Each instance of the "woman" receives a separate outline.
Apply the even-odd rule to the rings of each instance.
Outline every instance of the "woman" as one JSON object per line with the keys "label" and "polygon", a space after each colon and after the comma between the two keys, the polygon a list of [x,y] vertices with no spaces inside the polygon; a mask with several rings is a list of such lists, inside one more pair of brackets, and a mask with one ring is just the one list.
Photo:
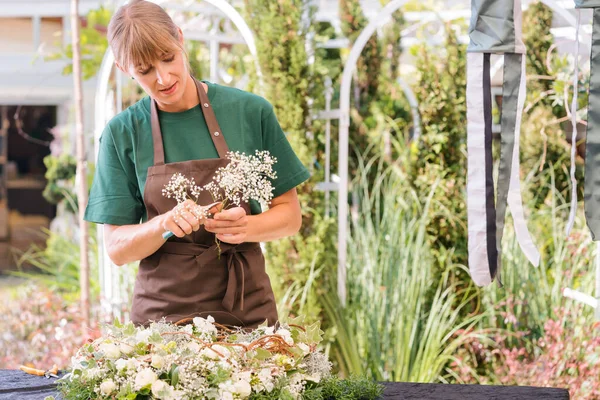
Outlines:
{"label": "woman", "polygon": [[[118,68],[135,79],[148,95],[112,119],[102,134],[96,172],[85,216],[86,221],[104,224],[105,246],[112,261],[118,265],[141,260],[134,290],[131,319],[136,325],[145,325],[154,320],[178,321],[185,318],[211,315],[221,324],[254,328],[266,320],[272,326],[278,319],[274,298],[259,243],[297,234],[301,224],[301,212],[295,187],[308,179],[309,173],[293,152],[276,119],[271,105],[261,97],[239,90],[196,80],[191,76],[181,31],[159,5],[145,1],[133,1],[117,10],[108,27],[108,38]],[[278,160],[274,167],[278,177],[273,181],[274,195],[270,208],[261,214],[260,205],[252,203],[217,212],[212,219],[200,220],[189,211],[179,215],[174,211],[175,201],[162,196],[162,189],[174,173],[179,172],[203,185],[211,181],[215,171],[226,164],[225,155],[229,150],[253,154],[256,149],[267,150]],[[165,242],[161,234],[168,230],[175,235]],[[212,202],[208,195],[200,198],[200,205]],[[216,251],[215,236],[220,241],[221,255]]]}

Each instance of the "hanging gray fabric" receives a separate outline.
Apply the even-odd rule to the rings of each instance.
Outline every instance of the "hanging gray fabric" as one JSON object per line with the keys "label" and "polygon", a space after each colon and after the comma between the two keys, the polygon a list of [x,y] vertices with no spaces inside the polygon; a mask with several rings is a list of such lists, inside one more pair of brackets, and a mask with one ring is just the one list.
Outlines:
{"label": "hanging gray fabric", "polygon": [[[525,97],[524,52],[521,29],[522,18],[520,0],[472,0],[472,14],[469,32],[470,38],[467,62],[467,140],[468,162],[467,196],[469,269],[475,283],[482,286],[492,282],[501,266],[501,245],[507,203],[511,210],[517,238],[521,248],[533,264],[539,264],[539,254],[527,229],[522,205],[519,176],[519,137],[522,111]],[[491,53],[505,54],[504,79],[501,126],[501,152],[497,195],[495,203],[492,173],[492,155],[490,73],[489,62]]]}
{"label": "hanging gray fabric", "polygon": [[525,47],[522,38],[522,16],[520,0],[471,0],[471,16],[469,32],[470,42],[468,48],[468,52],[491,53],[499,54],[508,53],[525,53]]}
{"label": "hanging gray fabric", "polygon": [[600,8],[600,0],[575,0],[575,4],[576,8]]}
{"label": "hanging gray fabric", "polygon": [[573,80],[573,93],[571,105],[571,124],[572,130],[571,134],[570,169],[571,195],[570,213],[565,231],[566,236],[569,236],[574,224],[577,211],[578,202],[577,187],[578,185],[576,177],[576,152],[577,130],[577,116],[578,94],[579,66],[579,47],[580,17],[581,13],[577,9],[577,15],[575,39],[574,69]]}
{"label": "hanging gray fabric", "polygon": [[[515,133],[519,100],[519,90],[521,82],[521,67],[523,54],[507,53],[504,57],[503,84],[501,124],[501,152],[498,175],[499,175],[497,190],[498,195],[497,202],[496,227],[497,227],[496,240],[497,249],[501,249],[510,181],[512,166],[512,157],[514,150]],[[498,266],[502,266],[501,257],[501,250],[498,253]],[[498,282],[501,282],[500,271],[498,271]]]}
{"label": "hanging gray fabric", "polygon": [[[585,173],[584,182],[584,200],[586,220],[592,236],[593,240],[599,240],[600,228],[600,111],[599,107],[600,103],[600,8],[593,9],[593,23],[592,40],[590,60],[591,60],[590,73],[587,128],[586,141]],[[580,1],[580,8],[600,7],[600,1]]]}
{"label": "hanging gray fabric", "polygon": [[496,228],[492,168],[492,121],[490,71],[490,54],[468,53],[467,58],[467,140],[468,160],[467,194],[469,267],[472,278],[476,284],[483,286],[492,282],[496,275],[497,265]]}

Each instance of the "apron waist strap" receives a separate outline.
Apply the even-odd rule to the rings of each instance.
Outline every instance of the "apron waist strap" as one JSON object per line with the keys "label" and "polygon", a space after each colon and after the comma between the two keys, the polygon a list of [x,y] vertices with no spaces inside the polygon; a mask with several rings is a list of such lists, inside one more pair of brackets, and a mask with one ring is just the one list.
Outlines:
{"label": "apron waist strap", "polygon": [[[257,243],[243,243],[236,245],[220,242],[221,256],[225,258],[228,271],[228,279],[226,292],[221,304],[231,313],[234,307],[236,297],[239,298],[240,311],[244,309],[244,299],[245,285],[244,267],[248,265],[247,259],[243,253],[253,251],[261,246]],[[167,242],[158,250],[161,252],[175,254],[195,256],[197,263],[201,265],[217,260],[219,256],[216,244],[208,245],[197,243],[173,242]],[[240,288],[239,293],[236,293],[238,288]]]}

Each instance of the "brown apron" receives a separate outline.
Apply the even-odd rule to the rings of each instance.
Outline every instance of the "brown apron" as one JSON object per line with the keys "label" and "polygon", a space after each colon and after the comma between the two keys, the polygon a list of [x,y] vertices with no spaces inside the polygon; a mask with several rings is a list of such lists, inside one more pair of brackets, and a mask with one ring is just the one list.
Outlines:
{"label": "brown apron", "polygon": [[[172,237],[153,254],[141,261],[135,283],[131,313],[131,320],[137,325],[146,325],[151,321],[157,321],[165,317],[168,322],[175,322],[190,317],[211,315],[220,324],[253,328],[267,320],[269,325],[274,325],[278,318],[275,301],[269,278],[266,273],[263,254],[258,243],[244,243],[236,245],[221,242],[221,256],[218,255],[214,234],[207,232],[202,225],[199,230],[182,238]],[[228,147],[217,121],[205,90],[199,82],[195,81],[201,108],[212,139],[220,158],[179,162],[165,164],[162,135],[155,101],[151,99],[151,122],[154,147],[154,165],[149,167],[144,193],[144,200],[149,220],[172,209],[177,204],[162,195],[162,190],[174,173],[178,172],[189,178],[194,178],[197,185],[205,185],[211,181],[217,169],[228,164],[226,157]],[[208,204],[214,202],[208,192],[202,192],[198,204]],[[248,203],[242,206],[250,214]]]}

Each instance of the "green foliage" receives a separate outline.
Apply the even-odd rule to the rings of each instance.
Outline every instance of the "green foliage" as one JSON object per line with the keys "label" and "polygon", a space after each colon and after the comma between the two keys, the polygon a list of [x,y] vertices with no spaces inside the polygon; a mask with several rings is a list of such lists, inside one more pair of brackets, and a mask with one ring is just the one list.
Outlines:
{"label": "green foliage", "polygon": [[[390,132],[380,130],[380,119],[385,118],[399,122],[406,128],[411,119],[408,106],[401,88],[397,82],[399,66],[401,31],[404,25],[403,11],[397,10],[392,16],[392,21],[385,26],[384,33],[380,39],[376,34],[371,36],[362,51],[356,65],[356,78],[353,84],[354,88],[351,98],[351,125],[349,129],[349,137],[351,145],[358,149],[361,154],[368,148],[381,142],[383,136],[389,136]],[[352,45],[369,22],[364,15],[359,0],[350,1],[342,0],[339,4],[343,32]],[[358,161],[352,153],[349,162],[351,170],[356,172]]]}
{"label": "green foliage", "polygon": [[[379,77],[381,70],[382,59],[381,44],[378,40],[376,35],[373,35],[366,44],[361,55],[358,60],[356,68],[357,74],[358,97],[354,98],[356,107],[360,110],[367,110],[371,100],[377,95],[379,86]],[[362,31],[367,25],[369,21],[364,14],[359,0],[340,0],[340,16],[342,32],[349,39],[351,43],[354,43]]]}
{"label": "green foliage", "polygon": [[448,34],[443,52],[436,52],[431,48],[422,45],[411,50],[416,59],[415,63],[418,67],[418,80],[414,87],[415,93],[419,101],[419,111],[421,115],[424,130],[419,146],[419,155],[417,161],[417,168],[422,168],[426,165],[435,165],[455,176],[465,170],[465,159],[464,152],[466,144],[466,127],[464,123],[466,116],[466,46],[459,44],[456,35],[448,26],[446,30]]}
{"label": "green foliage", "polygon": [[[305,166],[311,168],[320,143],[309,134],[310,111],[309,102],[312,90],[322,94],[312,77],[317,76],[316,80],[320,83],[317,70],[311,69],[306,51],[306,44],[314,10],[303,1],[295,0],[283,0],[276,2],[267,0],[251,1],[247,0],[245,9],[248,22],[257,34],[257,48],[264,86],[264,95],[273,105],[278,119],[296,153]],[[266,257],[268,271],[271,277],[277,298],[282,299],[279,308],[281,315],[298,315],[300,310],[314,320],[319,319],[320,309],[312,284],[305,285],[314,279],[316,272],[322,265],[335,263],[335,242],[333,221],[322,218],[321,203],[323,196],[313,190],[315,184],[322,176],[322,172],[315,172],[309,183],[298,188],[300,202],[303,206],[303,225],[300,233],[296,236],[267,244]]]}
{"label": "green foliage", "polygon": [[[440,179],[440,189],[435,195],[433,217],[427,230],[433,239],[433,246],[439,258],[448,249],[454,249],[453,261],[465,265],[467,260],[466,225],[466,206],[463,193],[466,183],[466,123],[466,47],[458,43],[457,34],[447,25],[447,39],[443,49],[434,49],[421,45],[412,49],[419,77],[413,88],[419,103],[419,109],[423,130],[419,142],[411,149],[410,174],[410,181],[420,195],[429,192],[432,182]],[[439,259],[440,264],[444,264],[445,259]]]}
{"label": "green foliage", "polygon": [[[308,206],[304,214],[303,226],[301,234],[291,239],[267,244],[267,259],[276,294],[280,300],[279,309],[281,314],[305,315],[319,320],[322,306],[319,300],[320,286],[314,284],[321,275],[334,268],[337,259],[336,232],[335,220],[324,217],[324,194],[311,190],[312,184],[323,179],[324,172],[322,166],[315,161],[311,182],[300,189],[300,203]],[[359,62],[358,72],[369,68],[368,73],[362,74],[358,84],[364,95],[354,104],[361,109],[352,113],[351,144],[361,150],[372,147],[371,142],[380,143],[382,139],[381,134],[376,128],[389,124],[389,119],[399,120],[403,128],[408,125],[404,121],[410,120],[402,91],[398,89],[394,76],[383,72],[397,73],[397,61],[400,51],[399,43],[402,15],[397,11],[394,22],[385,29],[385,41],[378,40],[376,34],[372,37]],[[310,47],[314,48],[315,62],[308,65],[309,81],[306,93],[312,97],[311,110],[306,106],[307,112],[325,109],[324,88],[325,76],[332,80],[334,90],[332,108],[336,106],[342,62],[340,50],[323,48],[316,45],[337,37],[334,30],[329,24],[309,24],[315,35]],[[281,12],[296,3],[282,1],[277,3],[269,2],[268,10],[261,9],[261,1],[247,8],[252,21],[261,26],[257,40],[266,42],[265,46],[277,48],[280,42],[287,44],[291,40],[285,27],[292,25],[292,17],[300,17],[300,13],[292,12],[282,28]],[[313,164],[313,159],[321,161],[325,158],[324,121],[312,120],[307,129],[306,149],[294,139],[292,130],[288,138],[306,165]],[[367,22],[358,3],[353,5],[341,2],[341,6],[347,15],[345,28],[353,41]],[[264,56],[267,61],[276,58],[276,69],[288,64],[281,62],[281,48],[274,56],[269,48]],[[334,139],[331,151],[331,161],[334,166],[337,159],[336,143]],[[267,96],[276,105],[286,100],[279,95],[274,98]],[[271,83],[266,93],[283,92]],[[261,62],[264,76],[273,68]],[[336,139],[337,125],[333,123],[331,136]],[[264,80],[280,79],[278,74]],[[261,13],[262,22],[253,18]],[[305,10],[306,14],[312,17],[312,10]],[[277,20],[266,22],[270,15]],[[289,57],[294,62],[300,62],[299,58]],[[331,197],[330,204],[335,204],[335,196]],[[351,161],[352,168],[356,167],[357,161]],[[313,158],[301,157],[305,152]],[[383,82],[386,88],[377,91]],[[379,95],[381,102],[372,101]],[[265,30],[265,26],[279,27]],[[376,113],[375,118],[368,115],[372,112]],[[297,124],[306,122],[297,118]],[[286,78],[289,85],[293,78]],[[304,82],[299,82],[300,87],[304,88]],[[368,116],[363,121],[361,114]]]}
{"label": "green foliage", "polygon": [[384,76],[389,76],[392,80],[399,76],[400,58],[402,52],[401,43],[402,38],[401,33],[405,25],[404,15],[401,9],[397,9],[392,15],[392,22],[388,23],[384,28],[382,44],[382,53],[383,57],[382,64],[382,71],[384,71]]}
{"label": "green foliage", "polygon": [[257,51],[265,85],[265,95],[272,103],[279,121],[283,129],[288,135],[288,139],[296,152],[305,165],[309,165],[312,161],[312,150],[314,146],[305,135],[309,114],[308,100],[309,96],[308,90],[310,77],[306,50],[305,46],[309,24],[302,21],[303,14],[310,11],[307,7],[306,2],[298,0],[281,0],[276,2],[268,0],[245,0],[247,20],[251,28],[256,32],[261,32],[257,37]]}
{"label": "green foliage", "polygon": [[[61,294],[73,302],[80,295],[80,258],[79,243],[54,232],[45,229],[41,232],[46,238],[46,246],[41,248],[33,244],[28,250],[21,254],[17,262],[19,271],[9,272],[13,275],[29,279]],[[90,239],[89,247],[90,251],[90,277],[97,276],[98,271],[97,260],[98,250],[94,235],[89,235]],[[90,279],[90,293],[93,299],[98,299],[100,290],[98,279]],[[40,272],[28,272],[23,269],[23,265],[31,265],[37,268]]]}
{"label": "green foliage", "polygon": [[311,231],[301,238],[296,237],[292,240],[280,240],[269,244],[266,256],[268,260],[267,269],[278,301],[278,310],[281,318],[292,318],[298,315],[305,315],[309,322],[320,320],[321,306],[319,299],[319,293],[322,287],[318,284],[322,273],[325,268],[330,269],[337,264],[336,239],[337,225],[334,219],[321,216],[316,212],[311,216],[312,222]]}
{"label": "green foliage", "polygon": [[[359,189],[360,207],[352,223],[348,249],[347,290],[347,304],[341,308],[335,289],[323,290],[322,297],[326,318],[334,325],[332,355],[343,374],[367,375],[378,381],[385,380],[419,382],[433,382],[445,379],[445,369],[452,360],[455,350],[470,338],[477,337],[485,342],[485,336],[474,328],[483,316],[462,317],[461,310],[469,305],[476,293],[460,290],[461,282],[455,278],[458,267],[448,264],[440,276],[437,271],[435,256],[429,245],[427,229],[433,216],[432,202],[439,188],[439,181],[433,184],[426,199],[421,200],[416,192],[406,185],[406,174],[397,166],[386,168],[378,161],[372,160],[361,167],[361,175],[355,184]],[[372,168],[377,169],[378,180],[372,185],[367,171]]]}
{"label": "green foliage", "polygon": [[77,165],[75,158],[69,154],[64,154],[58,157],[51,155],[44,157],[44,163],[46,167],[46,171],[45,176],[47,183],[43,193],[44,198],[52,204],[57,204],[64,201],[66,206],[67,211],[75,213],[77,208],[77,199],[76,195],[73,191],[75,182],[76,169]]}
{"label": "green foliage", "polygon": [[[86,80],[95,76],[101,64],[105,53],[108,47],[108,43],[105,33],[113,11],[102,6],[98,9],[92,10],[88,13],[80,30],[80,42],[82,77]],[[58,52],[45,57],[46,60],[66,60],[71,61],[73,56],[72,44],[69,44]],[[63,75],[70,75],[73,70],[73,66],[70,62],[62,71]]]}
{"label": "green foliage", "polygon": [[[226,85],[234,87],[241,87],[243,83],[242,81],[254,72],[254,68],[253,58],[248,55],[248,47],[244,44],[232,44],[225,46],[221,46],[219,53],[219,69],[227,72]],[[194,76],[200,79],[210,79],[210,49],[206,42],[192,40],[185,40],[185,44],[190,66]],[[219,33],[225,34],[223,27],[217,27]],[[219,22],[223,25],[223,19]],[[211,27],[206,28],[209,32]]]}
{"label": "green foliage", "polygon": [[378,399],[383,393],[383,386],[367,378],[353,376],[342,380],[336,377],[329,378],[320,382],[318,387],[311,389],[305,391],[302,396],[302,400],[351,400],[355,399],[359,400]]}
{"label": "green foliage", "polygon": [[[383,393],[383,386],[367,378],[353,377],[343,380],[336,377],[331,377],[323,380],[317,384],[309,386],[302,394],[301,399],[306,400],[371,400],[378,399]],[[272,400],[293,399],[289,392],[276,389],[269,393],[252,394],[249,398],[251,400]]]}
{"label": "green foliage", "polygon": [[[541,2],[534,2],[523,14],[523,39],[527,49],[526,55],[527,63],[527,74],[542,77],[551,77],[550,67],[547,63],[547,54],[554,41],[550,28],[552,24],[553,16],[552,10]],[[528,93],[533,94],[537,97],[542,93],[550,89],[552,85],[552,79],[537,79],[528,81]],[[547,106],[551,105],[547,98],[543,103]]]}

